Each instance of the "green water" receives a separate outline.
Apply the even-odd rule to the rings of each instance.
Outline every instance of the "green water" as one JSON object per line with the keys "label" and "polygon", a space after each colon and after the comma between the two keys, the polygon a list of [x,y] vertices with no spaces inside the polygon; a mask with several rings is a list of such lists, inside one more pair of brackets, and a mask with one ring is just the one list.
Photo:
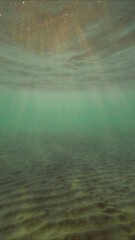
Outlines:
{"label": "green water", "polygon": [[107,88],[95,89],[88,91],[61,92],[27,91],[4,89],[3,87],[0,94],[1,98],[0,107],[1,116],[0,121],[0,129],[2,134],[13,134],[13,135],[25,133],[30,134],[51,133],[58,134],[62,133],[69,134],[78,134],[82,133],[86,134],[100,133],[102,134],[107,131],[116,132],[120,132],[124,134],[128,134],[128,132],[134,132],[135,128],[134,124],[135,122],[135,116],[134,105],[135,99],[134,92],[131,88],[105,87]]}

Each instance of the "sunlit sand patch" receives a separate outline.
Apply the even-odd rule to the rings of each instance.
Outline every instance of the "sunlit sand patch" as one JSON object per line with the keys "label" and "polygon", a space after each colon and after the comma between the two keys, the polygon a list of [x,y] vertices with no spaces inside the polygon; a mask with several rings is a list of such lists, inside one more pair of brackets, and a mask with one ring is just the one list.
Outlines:
{"label": "sunlit sand patch", "polygon": [[[32,217],[38,213],[34,213],[34,211],[29,212],[29,208],[34,207],[35,205],[32,199],[33,195],[29,193],[28,189],[25,187],[21,187],[17,189],[16,190],[14,194],[13,205],[14,207],[12,211],[18,212],[14,216],[11,216],[12,223],[19,223],[24,221]],[[24,230],[21,229],[22,233]],[[24,228],[25,230],[25,227]]]}
{"label": "sunlit sand patch", "polygon": [[18,229],[15,229],[15,233],[14,231],[13,235],[10,236],[13,238],[18,238],[25,235],[29,234],[29,228],[28,230],[26,226],[22,226]]}
{"label": "sunlit sand patch", "polygon": [[79,189],[80,187],[80,183],[79,179],[75,179],[71,181],[71,190],[75,189]]}

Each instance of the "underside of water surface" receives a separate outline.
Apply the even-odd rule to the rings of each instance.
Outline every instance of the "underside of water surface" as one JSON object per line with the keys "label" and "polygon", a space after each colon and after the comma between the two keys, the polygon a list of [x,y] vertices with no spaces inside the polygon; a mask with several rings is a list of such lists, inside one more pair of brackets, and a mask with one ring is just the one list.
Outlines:
{"label": "underside of water surface", "polygon": [[135,240],[135,66],[135,1],[50,1],[42,0],[6,1],[2,0],[0,4],[0,114],[0,240]]}

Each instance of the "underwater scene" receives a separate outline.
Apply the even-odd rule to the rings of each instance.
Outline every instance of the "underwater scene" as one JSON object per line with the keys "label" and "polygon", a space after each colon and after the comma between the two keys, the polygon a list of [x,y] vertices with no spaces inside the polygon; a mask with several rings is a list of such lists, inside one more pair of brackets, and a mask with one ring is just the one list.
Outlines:
{"label": "underwater scene", "polygon": [[135,240],[135,2],[130,0],[120,1],[89,1],[67,0],[63,1],[39,0],[0,0],[0,7],[0,240]]}

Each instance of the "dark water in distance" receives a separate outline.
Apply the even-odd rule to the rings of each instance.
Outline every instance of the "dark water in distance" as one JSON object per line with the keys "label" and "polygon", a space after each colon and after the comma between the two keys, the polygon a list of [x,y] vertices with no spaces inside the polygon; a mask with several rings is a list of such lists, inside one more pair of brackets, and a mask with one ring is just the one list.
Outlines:
{"label": "dark water in distance", "polygon": [[119,239],[130,240],[135,240],[135,105],[135,6],[134,1],[41,1],[26,0],[22,1],[0,1],[0,135],[0,239],[5,240],[35,240],[39,239],[48,240],[115,240]]}

